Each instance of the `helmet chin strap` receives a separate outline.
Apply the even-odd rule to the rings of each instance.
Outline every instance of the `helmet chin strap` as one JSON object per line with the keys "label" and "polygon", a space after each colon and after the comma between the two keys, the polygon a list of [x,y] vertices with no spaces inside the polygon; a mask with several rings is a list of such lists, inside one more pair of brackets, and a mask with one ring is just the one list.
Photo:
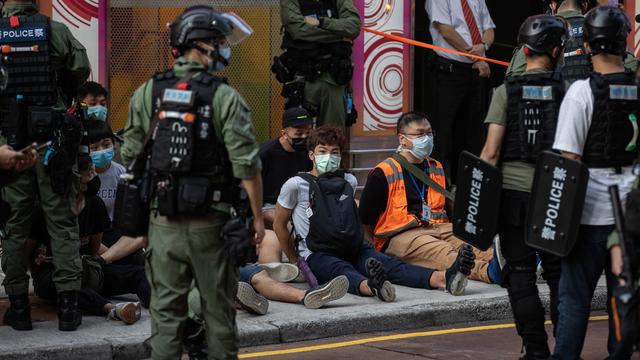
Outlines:
{"label": "helmet chin strap", "polygon": [[[209,57],[212,61],[216,62],[220,62],[222,64],[226,67],[229,63],[227,59],[226,59],[220,55],[219,46],[217,41],[216,40],[213,46],[213,49],[207,49],[197,43],[195,44],[194,48],[195,48]],[[202,44],[202,42],[198,43]]]}

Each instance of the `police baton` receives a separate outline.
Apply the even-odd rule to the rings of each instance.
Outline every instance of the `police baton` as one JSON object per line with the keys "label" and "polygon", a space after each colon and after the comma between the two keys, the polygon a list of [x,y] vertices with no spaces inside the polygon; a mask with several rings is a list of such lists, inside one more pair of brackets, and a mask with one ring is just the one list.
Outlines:
{"label": "police baton", "polygon": [[623,267],[620,276],[626,283],[629,286],[634,286],[633,271],[631,267],[632,262],[630,256],[631,249],[627,241],[628,239],[625,232],[625,227],[622,206],[617,185],[611,185],[608,189],[610,194],[615,222],[616,231],[618,235],[623,259]]}

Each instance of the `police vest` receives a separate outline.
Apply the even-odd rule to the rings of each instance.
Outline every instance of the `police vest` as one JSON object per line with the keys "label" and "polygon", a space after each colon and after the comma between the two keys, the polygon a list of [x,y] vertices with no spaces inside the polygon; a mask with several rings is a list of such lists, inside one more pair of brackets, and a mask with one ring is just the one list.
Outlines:
{"label": "police vest", "polygon": [[23,95],[30,105],[47,106],[55,104],[57,97],[57,81],[56,74],[51,64],[51,22],[47,16],[40,14],[26,16],[13,16],[0,19],[0,47],[3,58],[3,63],[9,74],[7,89],[0,94],[0,103],[5,106],[18,95]]}
{"label": "police vest", "polygon": [[588,167],[597,168],[630,166],[638,156],[638,147],[640,143],[638,135],[638,117],[640,117],[640,102],[638,96],[640,91],[638,80],[633,72],[627,71],[623,73],[605,74],[593,73],[590,79],[590,85],[594,98],[594,111],[583,154],[583,161]]}
{"label": "police vest", "polygon": [[569,85],[575,81],[581,79],[585,79],[589,77],[592,71],[592,65],[584,47],[583,33],[584,19],[583,15],[566,18],[569,23],[569,29],[571,36],[565,45],[563,59],[563,61],[559,61],[556,70],[561,72],[564,81]]}
{"label": "police vest", "polygon": [[[318,60],[324,58],[337,58],[341,59],[350,58],[352,54],[352,45],[348,42],[340,42],[328,44],[301,40],[294,40],[285,27],[285,31],[283,39],[282,49],[287,50],[292,57],[300,61]],[[299,0],[300,11],[303,16],[321,17],[335,19],[339,19],[339,11],[336,0]]]}
{"label": "police vest", "polygon": [[229,183],[233,178],[227,150],[216,135],[212,119],[213,114],[212,100],[217,89],[224,81],[205,72],[200,72],[186,82],[176,76],[172,69],[163,73],[156,74],[153,79],[153,104],[154,116],[158,117],[158,122],[152,137],[153,143],[151,151],[150,170],[157,175],[170,175],[174,176],[189,175],[203,176],[212,179],[220,179],[225,183]]}
{"label": "police vest", "polygon": [[504,144],[502,148],[502,161],[523,161],[535,163],[539,154],[543,151],[551,149],[554,139],[559,109],[564,93],[564,83],[551,72],[506,77],[505,83],[507,94],[507,123]]}
{"label": "police vest", "polygon": [[[423,224],[421,218],[409,212],[403,170],[400,164],[392,158],[388,158],[375,167],[382,170],[387,180],[388,186],[388,195],[387,206],[385,210],[378,219],[374,229],[374,245],[377,250],[383,249],[389,239],[409,229],[428,224]],[[436,190],[429,187],[425,200],[431,209],[431,215],[428,223],[447,223],[449,220],[445,208],[446,200],[444,196]],[[443,188],[446,188],[446,180],[443,167],[440,162],[434,159],[427,159],[429,170],[429,177]]]}

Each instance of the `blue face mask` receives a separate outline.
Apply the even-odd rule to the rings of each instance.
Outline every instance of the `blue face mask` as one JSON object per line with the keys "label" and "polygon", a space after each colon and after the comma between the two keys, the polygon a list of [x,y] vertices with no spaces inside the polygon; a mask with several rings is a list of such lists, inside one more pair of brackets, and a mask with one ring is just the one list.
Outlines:
{"label": "blue face mask", "polygon": [[97,106],[91,106],[87,107],[87,114],[88,116],[104,122],[106,121],[108,111],[106,107],[99,105],[95,105]]}
{"label": "blue face mask", "polygon": [[96,151],[90,153],[90,156],[95,167],[101,169],[107,168],[111,163],[114,154],[113,152],[113,148],[109,148],[104,150]]}
{"label": "blue face mask", "polygon": [[[231,55],[231,47],[220,47],[219,50],[219,56],[216,58],[211,58],[208,65],[209,71],[218,72],[223,71],[229,63]],[[215,56],[215,51],[211,54]]]}
{"label": "blue face mask", "polygon": [[424,159],[431,155],[434,145],[434,140],[433,135],[425,135],[418,138],[412,139],[413,148],[409,150],[411,154],[415,157],[419,159]]}

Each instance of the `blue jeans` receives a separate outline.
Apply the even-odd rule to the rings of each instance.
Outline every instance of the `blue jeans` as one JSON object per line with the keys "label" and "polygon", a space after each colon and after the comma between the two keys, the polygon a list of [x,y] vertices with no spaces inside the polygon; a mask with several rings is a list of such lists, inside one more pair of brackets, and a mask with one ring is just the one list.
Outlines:
{"label": "blue jeans", "polygon": [[[608,236],[614,229],[614,225],[602,226],[595,226],[581,225],[578,240],[570,255],[562,260],[561,276],[559,287],[559,319],[556,330],[556,345],[554,353],[551,359],[579,359],[584,343],[591,307],[591,301],[598,281],[604,268],[607,281],[607,298],[610,298],[611,292],[617,283],[617,279],[611,274],[610,256],[606,246]],[[627,358],[620,353],[626,351],[617,344],[614,331],[612,331],[612,316],[610,316],[609,329],[608,350],[613,359],[615,354],[620,358]]]}
{"label": "blue jeans", "polygon": [[249,284],[252,285],[251,282],[252,278],[257,274],[262,271],[264,271],[262,267],[260,265],[256,264],[248,264],[239,268],[239,282],[244,282]]}
{"label": "blue jeans", "polygon": [[355,261],[346,260],[331,254],[316,252],[312,253],[307,259],[307,263],[314,274],[317,278],[319,283],[323,284],[341,275],[345,275],[349,281],[349,293],[359,295],[359,286],[361,282],[367,280],[365,266],[367,259],[373,258],[381,262],[385,270],[387,280],[394,284],[416,288],[431,289],[429,283],[431,276],[435,270],[430,269],[405,263],[398,259],[381,253],[372,248],[368,243],[363,243],[362,247]]}

